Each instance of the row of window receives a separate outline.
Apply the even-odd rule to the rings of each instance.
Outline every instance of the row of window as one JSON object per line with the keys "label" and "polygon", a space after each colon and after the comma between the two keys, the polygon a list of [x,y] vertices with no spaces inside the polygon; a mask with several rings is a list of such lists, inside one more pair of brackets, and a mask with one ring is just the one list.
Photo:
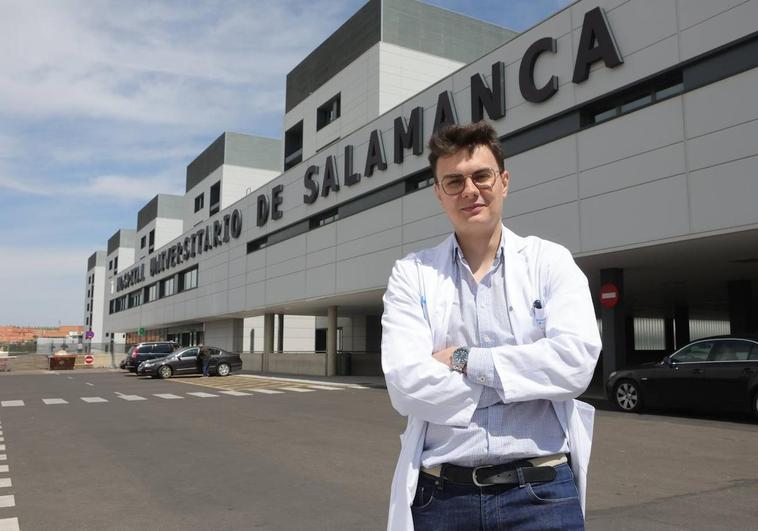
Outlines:
{"label": "row of window", "polygon": [[194,266],[193,268],[179,272],[169,277],[111,300],[109,304],[109,313],[111,314],[140,306],[144,304],[182,292],[197,288],[198,284],[198,267]]}
{"label": "row of window", "polygon": [[[221,181],[219,181],[210,186],[210,202],[209,215],[211,216],[220,211],[220,193]],[[196,213],[204,207],[204,193],[200,193],[194,200],[194,212]]]}
{"label": "row of window", "polygon": [[[301,120],[285,132],[284,144],[284,171],[293,167],[302,161],[303,136],[303,121]],[[341,93],[339,93],[317,108],[316,119],[316,127],[317,131],[336,121],[341,115]]]}

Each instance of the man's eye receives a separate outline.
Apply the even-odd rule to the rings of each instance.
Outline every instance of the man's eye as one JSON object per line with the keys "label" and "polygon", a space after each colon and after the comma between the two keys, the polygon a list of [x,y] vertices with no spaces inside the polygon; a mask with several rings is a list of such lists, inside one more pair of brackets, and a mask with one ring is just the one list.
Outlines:
{"label": "man's eye", "polygon": [[448,187],[449,186],[460,186],[463,182],[463,176],[448,176],[445,181]]}
{"label": "man's eye", "polygon": [[488,182],[492,177],[491,171],[486,170],[475,172],[472,176],[472,180],[479,183]]}

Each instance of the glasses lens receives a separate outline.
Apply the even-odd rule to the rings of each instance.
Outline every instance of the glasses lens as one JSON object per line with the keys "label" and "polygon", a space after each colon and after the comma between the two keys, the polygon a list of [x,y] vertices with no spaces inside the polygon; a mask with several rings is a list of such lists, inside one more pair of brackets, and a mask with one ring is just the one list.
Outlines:
{"label": "glasses lens", "polygon": [[[467,176],[456,174],[444,176],[441,183],[444,192],[449,195],[456,195],[462,192],[465,186]],[[471,174],[471,179],[474,185],[480,189],[489,189],[493,187],[496,177],[496,172],[490,168],[484,168]]]}

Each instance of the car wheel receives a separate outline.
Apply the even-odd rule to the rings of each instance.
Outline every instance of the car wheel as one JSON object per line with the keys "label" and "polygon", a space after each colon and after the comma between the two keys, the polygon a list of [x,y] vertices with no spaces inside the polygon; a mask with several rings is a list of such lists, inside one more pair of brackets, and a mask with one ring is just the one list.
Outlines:
{"label": "car wheel", "polygon": [[172,368],[168,365],[162,365],[158,370],[158,376],[162,379],[167,379],[171,377],[173,373],[173,372]]}
{"label": "car wheel", "polygon": [[225,363],[220,363],[217,368],[217,372],[218,376],[225,376],[229,375],[231,371],[229,365]]}
{"label": "car wheel", "polygon": [[623,411],[630,412],[638,412],[641,410],[642,400],[641,393],[638,384],[631,380],[623,380],[618,382],[614,388],[613,398],[616,406]]}

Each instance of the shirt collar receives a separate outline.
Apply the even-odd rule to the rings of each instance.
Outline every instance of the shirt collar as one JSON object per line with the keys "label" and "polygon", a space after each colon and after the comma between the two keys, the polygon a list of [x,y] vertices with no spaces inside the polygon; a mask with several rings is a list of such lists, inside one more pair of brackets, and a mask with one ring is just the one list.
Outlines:
{"label": "shirt collar", "polygon": [[[503,260],[505,244],[505,231],[501,229],[501,235],[499,247],[492,265],[492,268],[498,267]],[[457,236],[453,235],[453,241],[452,258],[454,263],[465,262],[464,256],[457,240]]]}

